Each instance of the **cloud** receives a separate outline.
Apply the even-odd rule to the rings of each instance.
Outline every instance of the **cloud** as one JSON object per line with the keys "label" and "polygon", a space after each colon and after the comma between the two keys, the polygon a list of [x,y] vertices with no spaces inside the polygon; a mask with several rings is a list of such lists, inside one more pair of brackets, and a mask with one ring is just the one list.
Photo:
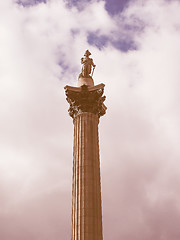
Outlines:
{"label": "cloud", "polygon": [[27,7],[42,3],[46,3],[48,1],[44,0],[16,0],[16,4],[17,3],[23,6],[23,7]]}
{"label": "cloud", "polygon": [[[106,104],[108,108],[107,114],[100,120],[100,143],[102,184],[104,239],[111,238],[115,240],[124,239],[146,240],[157,239],[174,240],[179,239],[180,232],[178,224],[180,215],[179,204],[179,150],[180,134],[179,122],[180,118],[179,103],[179,61],[180,51],[179,42],[180,36],[179,15],[180,5],[178,1],[133,1],[121,12],[111,17],[106,10],[105,1],[93,1],[85,4],[81,10],[75,6],[68,6],[67,2],[54,0],[29,6],[8,0],[0,3],[0,12],[1,16],[0,25],[1,30],[0,39],[1,50],[0,59],[0,97],[1,101],[0,114],[0,199],[1,203],[0,214],[1,225],[0,232],[0,238],[4,240],[39,239],[43,240],[59,238],[63,239],[70,238],[71,218],[71,191],[73,128],[72,120],[67,113],[68,108],[63,89],[65,85],[76,85],[77,78],[80,71],[80,59],[86,49],[90,50],[97,66],[94,76],[96,84],[103,82],[106,84],[105,93],[107,97]],[[124,41],[128,45],[127,50],[121,45]]]}

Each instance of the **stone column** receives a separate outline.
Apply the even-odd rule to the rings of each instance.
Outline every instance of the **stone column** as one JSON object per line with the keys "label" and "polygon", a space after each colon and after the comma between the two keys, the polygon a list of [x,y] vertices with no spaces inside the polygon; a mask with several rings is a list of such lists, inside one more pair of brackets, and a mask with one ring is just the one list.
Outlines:
{"label": "stone column", "polygon": [[83,85],[80,87],[73,87],[67,86],[65,87],[67,99],[70,105],[69,112],[70,116],[73,118],[74,128],[74,139],[73,162],[73,172],[72,195],[72,240],[103,240],[102,225],[102,217],[101,194],[100,168],[99,153],[99,148],[98,125],[100,116],[105,115],[106,108],[104,104],[105,96],[103,96],[104,84],[101,84],[96,86],[90,87]]}

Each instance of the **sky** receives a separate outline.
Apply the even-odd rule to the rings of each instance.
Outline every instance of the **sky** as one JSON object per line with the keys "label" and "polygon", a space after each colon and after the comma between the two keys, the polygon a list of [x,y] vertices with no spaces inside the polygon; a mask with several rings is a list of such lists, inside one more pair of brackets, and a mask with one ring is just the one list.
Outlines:
{"label": "sky", "polygon": [[65,240],[71,237],[71,199],[73,132],[73,122],[68,113],[68,104],[65,98],[64,85],[76,86],[81,67],[80,60],[87,48],[91,51],[94,62],[97,66],[94,73],[94,84],[105,83],[105,89],[107,112],[99,122],[103,219],[103,230],[104,240],[180,240],[180,234],[180,161],[180,64],[180,1],[176,0],[105,0],[78,0],[8,0],[0,2],[0,165],[0,240]]}

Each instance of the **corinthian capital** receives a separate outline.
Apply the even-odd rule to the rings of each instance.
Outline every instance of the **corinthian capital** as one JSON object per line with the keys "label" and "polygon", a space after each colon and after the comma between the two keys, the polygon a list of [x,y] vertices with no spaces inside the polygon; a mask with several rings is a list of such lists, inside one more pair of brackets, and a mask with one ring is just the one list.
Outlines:
{"label": "corinthian capital", "polygon": [[107,109],[103,102],[104,102],[106,97],[104,95],[103,97],[104,89],[105,84],[101,84],[91,87],[86,86],[85,84],[80,87],[77,87],[65,86],[65,92],[67,97],[66,99],[68,102],[70,106],[68,111],[70,116],[74,118],[79,114],[86,112],[89,112],[99,116],[99,117],[104,115],[106,113],[106,109]]}

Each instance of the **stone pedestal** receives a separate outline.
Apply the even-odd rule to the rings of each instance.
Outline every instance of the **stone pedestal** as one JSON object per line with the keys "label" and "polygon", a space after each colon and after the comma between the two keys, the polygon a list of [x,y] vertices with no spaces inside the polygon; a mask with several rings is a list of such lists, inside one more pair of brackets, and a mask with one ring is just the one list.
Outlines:
{"label": "stone pedestal", "polygon": [[89,87],[95,86],[94,85],[94,83],[92,78],[90,77],[79,77],[78,80],[78,87],[80,87],[85,84],[86,85]]}
{"label": "stone pedestal", "polygon": [[87,85],[83,85],[80,87],[73,87],[67,86],[65,87],[67,99],[70,105],[69,112],[70,116],[73,118],[74,128],[74,139],[73,162],[73,172],[72,195],[72,240],[103,240],[102,225],[101,189],[100,172],[99,149],[98,124],[100,116],[105,115],[106,108],[103,103],[105,99],[103,95],[104,87],[104,83],[93,87],[88,87]]}

